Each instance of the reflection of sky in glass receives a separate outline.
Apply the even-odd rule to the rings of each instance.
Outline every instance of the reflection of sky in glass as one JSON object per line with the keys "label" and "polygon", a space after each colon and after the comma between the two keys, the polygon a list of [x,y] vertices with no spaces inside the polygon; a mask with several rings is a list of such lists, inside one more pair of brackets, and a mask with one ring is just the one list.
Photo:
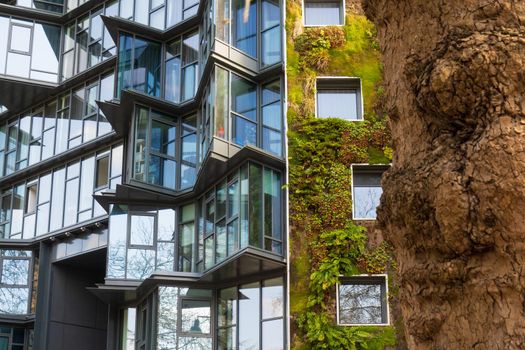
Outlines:
{"label": "reflection of sky in glass", "polygon": [[381,286],[376,284],[374,285],[350,285],[341,285],[339,288],[339,322],[343,324],[382,324],[381,299]]}
{"label": "reflection of sky in glass", "polygon": [[263,322],[263,326],[262,339],[263,343],[262,350],[280,350],[284,349],[283,342],[283,319],[278,319],[276,320]]}
{"label": "reflection of sky in glass", "polygon": [[382,193],[382,187],[354,187],[354,218],[371,219],[376,219],[376,209],[380,202],[380,198]]}
{"label": "reflection of sky in glass", "polygon": [[305,25],[337,25],[341,24],[340,17],[340,2],[321,2],[305,1],[304,7],[305,13]]}
{"label": "reflection of sky in glass", "polygon": [[[263,319],[278,317],[283,317],[283,289],[282,285],[276,285],[274,286],[267,286],[263,287],[262,295],[263,295],[262,305],[263,315]],[[271,280],[271,282],[276,283],[283,283],[281,278],[275,280]],[[265,283],[268,284],[268,282]]]}
{"label": "reflection of sky in glass", "polygon": [[259,283],[255,283],[253,284],[247,285],[240,288],[239,293],[239,349],[258,349],[259,339],[259,320],[260,316],[259,305]]}

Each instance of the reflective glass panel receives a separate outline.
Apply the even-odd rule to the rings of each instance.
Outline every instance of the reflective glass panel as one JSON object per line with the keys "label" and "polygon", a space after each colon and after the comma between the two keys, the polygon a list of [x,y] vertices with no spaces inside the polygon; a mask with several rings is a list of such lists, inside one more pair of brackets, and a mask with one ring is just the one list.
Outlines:
{"label": "reflective glass panel", "polygon": [[131,215],[130,230],[130,245],[153,246],[154,242],[154,231],[155,217],[151,216]]}

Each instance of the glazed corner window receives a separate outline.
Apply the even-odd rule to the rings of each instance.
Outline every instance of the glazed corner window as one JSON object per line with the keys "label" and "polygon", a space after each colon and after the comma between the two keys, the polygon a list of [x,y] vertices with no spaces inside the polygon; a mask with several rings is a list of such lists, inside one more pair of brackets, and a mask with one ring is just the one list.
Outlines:
{"label": "glazed corner window", "polygon": [[380,165],[352,165],[352,183],[353,205],[353,219],[376,219],[376,209],[380,202],[380,198],[382,193],[381,182],[381,178],[383,174],[388,168],[388,166]]}
{"label": "glazed corner window", "polygon": [[[274,64],[281,60],[281,41],[280,18],[280,9],[278,0],[261,0],[260,9],[262,13],[261,20],[259,24],[257,19],[258,5],[256,0],[232,0],[231,36],[231,44],[245,54],[254,58],[261,57],[261,62],[262,66],[266,66]],[[222,41],[228,38],[226,22],[228,23],[226,11],[219,5],[217,22],[219,23],[218,36]],[[259,55],[257,46],[259,32],[261,37],[260,41],[261,45]]]}
{"label": "glazed corner window", "polygon": [[136,107],[133,176],[135,180],[167,188],[173,190],[189,188],[195,183],[197,162],[196,131],[196,118],[194,114],[180,118],[176,118],[142,107]]}
{"label": "glazed corner window", "polygon": [[372,275],[370,276],[358,276],[342,278],[337,290],[337,299],[338,301],[337,310],[338,325],[389,325],[387,294],[387,275]]}
{"label": "glazed corner window", "polygon": [[175,102],[179,102],[188,100],[194,97],[198,86],[198,80],[199,36],[197,31],[186,35],[182,38],[177,39],[166,46],[165,94],[165,99]]}
{"label": "glazed corner window", "polygon": [[26,189],[26,194],[25,199],[26,197],[25,213],[31,213],[35,212],[36,208],[37,200],[37,196],[38,190],[37,183],[33,183],[33,184],[28,185]]}
{"label": "glazed corner window", "polygon": [[332,78],[317,78],[317,117],[326,118],[338,118],[357,121],[363,119],[363,113],[361,87],[361,82],[359,78],[336,77]]}
{"label": "glazed corner window", "polygon": [[120,97],[121,90],[130,89],[152,96],[159,97],[161,89],[161,81],[160,77],[161,67],[161,44],[156,42],[146,40],[127,34],[121,34],[119,38],[118,84],[117,96]]}
{"label": "glazed corner window", "polygon": [[344,9],[345,7],[344,0],[304,0],[304,24],[307,26],[319,26],[340,25],[344,25]]}

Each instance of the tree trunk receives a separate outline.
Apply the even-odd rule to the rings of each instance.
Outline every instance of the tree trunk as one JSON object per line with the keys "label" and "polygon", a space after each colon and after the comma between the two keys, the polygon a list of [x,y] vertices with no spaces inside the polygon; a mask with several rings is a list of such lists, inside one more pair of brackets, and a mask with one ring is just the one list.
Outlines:
{"label": "tree trunk", "polygon": [[525,7],[525,0],[363,0],[368,17],[376,23],[384,61],[385,86],[389,107],[395,152],[393,164],[383,181],[383,195],[377,218],[387,239],[394,247],[399,267],[400,299],[407,341],[410,349],[525,349]]}

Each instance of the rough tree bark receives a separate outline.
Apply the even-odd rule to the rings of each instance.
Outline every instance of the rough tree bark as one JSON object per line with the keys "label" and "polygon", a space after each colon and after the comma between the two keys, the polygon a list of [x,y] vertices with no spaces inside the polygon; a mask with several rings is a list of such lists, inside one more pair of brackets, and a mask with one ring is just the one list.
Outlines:
{"label": "rough tree bark", "polygon": [[410,349],[525,349],[525,0],[364,0],[365,11],[370,19],[376,23],[384,60],[385,86],[391,119],[395,153],[394,164],[383,180],[384,192],[378,214],[378,219],[387,239],[394,247],[399,266],[400,297],[407,341]]}

